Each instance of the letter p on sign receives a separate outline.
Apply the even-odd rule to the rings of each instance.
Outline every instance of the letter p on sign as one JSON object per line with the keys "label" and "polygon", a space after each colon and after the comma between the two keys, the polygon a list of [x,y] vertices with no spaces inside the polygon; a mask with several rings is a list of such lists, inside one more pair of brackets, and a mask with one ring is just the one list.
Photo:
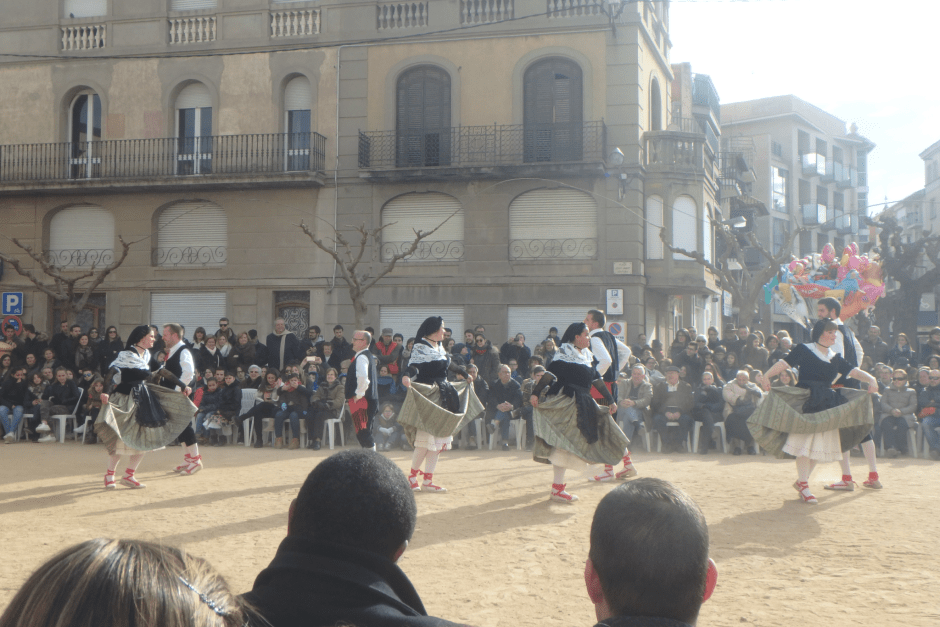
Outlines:
{"label": "letter p on sign", "polygon": [[4,292],[2,295],[2,315],[12,315],[21,316],[23,313],[23,292]]}

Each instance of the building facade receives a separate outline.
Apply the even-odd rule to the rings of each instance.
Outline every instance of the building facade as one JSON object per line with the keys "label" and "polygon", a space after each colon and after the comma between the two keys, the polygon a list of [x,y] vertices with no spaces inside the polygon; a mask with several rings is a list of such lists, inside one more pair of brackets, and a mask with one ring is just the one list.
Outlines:
{"label": "building facade", "polygon": [[[583,319],[585,309],[624,304],[611,312],[632,333],[670,334],[678,311],[692,317],[695,310],[672,296],[715,294],[713,282],[695,263],[665,256],[650,221],[670,228],[677,210],[695,227],[671,230],[683,245],[710,246],[701,226],[713,201],[718,158],[701,129],[670,129],[669,2],[606,3],[599,0],[434,0],[405,4],[379,2],[331,4],[269,0],[144,0],[130,4],[100,0],[16,0],[0,33],[0,53],[17,52],[0,65],[0,192],[4,233],[45,251],[61,267],[74,272],[107,263],[120,248],[117,238],[135,242],[125,262],[102,285],[87,313],[86,325],[181,322],[213,331],[218,318],[227,315],[235,328],[268,332],[279,314],[295,329],[353,322],[352,304],[332,260],[310,244],[297,225],[303,221],[325,240],[349,225],[383,226],[382,241],[364,255],[376,272],[420,230],[442,227],[368,293],[368,323],[410,335],[424,316],[440,312],[454,330],[481,323],[496,343],[521,330],[535,343],[552,327]],[[3,288],[26,291],[26,318],[47,329],[59,316],[48,299],[8,269]]]}

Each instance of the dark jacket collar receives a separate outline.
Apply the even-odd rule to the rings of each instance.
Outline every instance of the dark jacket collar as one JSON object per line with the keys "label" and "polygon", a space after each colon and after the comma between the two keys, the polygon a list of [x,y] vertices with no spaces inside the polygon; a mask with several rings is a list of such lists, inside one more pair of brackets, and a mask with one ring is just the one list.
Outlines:
{"label": "dark jacket collar", "polygon": [[595,627],[692,627],[687,623],[668,618],[644,616],[616,616],[604,620],[596,624]]}

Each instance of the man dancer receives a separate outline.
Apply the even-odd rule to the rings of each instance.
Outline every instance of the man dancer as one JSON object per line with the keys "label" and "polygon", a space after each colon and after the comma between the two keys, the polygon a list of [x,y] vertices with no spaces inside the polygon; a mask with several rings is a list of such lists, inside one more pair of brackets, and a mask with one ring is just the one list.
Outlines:
{"label": "man dancer", "polygon": [[[182,341],[183,329],[181,325],[174,323],[164,324],[162,336],[166,347],[167,356],[163,367],[174,375],[186,386],[183,391],[186,396],[190,395],[189,383],[193,380],[195,372],[195,365],[191,354]],[[203,467],[194,430],[190,422],[177,438],[183,443],[185,452],[183,464],[177,466],[174,470],[182,475],[193,475]],[[175,385],[161,380],[161,386],[171,389],[176,389]]]}
{"label": "man dancer", "polygon": [[373,419],[378,407],[377,374],[377,362],[374,354],[369,350],[372,338],[371,333],[363,330],[356,330],[352,338],[352,346],[355,354],[348,367],[345,386],[345,394],[356,431],[356,436],[362,448],[376,450],[372,432]]}
{"label": "man dancer", "polygon": [[[592,309],[588,311],[584,323],[588,328],[591,341],[590,348],[594,355],[595,371],[602,377],[612,396],[615,403],[618,399],[616,382],[621,369],[627,365],[631,352],[629,348],[604,329],[606,322],[606,316],[602,311]],[[606,465],[603,473],[592,478],[599,482],[636,476],[637,472],[632,463],[629,450],[625,448],[623,459],[624,468],[615,475],[613,465]],[[591,393],[593,398],[599,403],[604,403],[601,395],[592,388]]]}
{"label": "man dancer", "polygon": [[[854,367],[858,367],[864,357],[863,349],[850,329],[843,325],[839,317],[841,310],[841,305],[835,298],[827,297],[819,300],[817,304],[818,319],[832,319],[838,326],[835,343],[831,347],[833,351],[839,354]],[[860,444],[869,466],[869,478],[861,484],[866,488],[881,489],[883,486],[879,479],[876,462],[875,443],[870,432]],[[854,491],[855,483],[852,479],[850,463],[850,451],[844,451],[841,462],[842,478],[839,482],[823,486],[827,490]],[[840,381],[845,387],[858,389],[861,385],[853,379],[844,379]]]}

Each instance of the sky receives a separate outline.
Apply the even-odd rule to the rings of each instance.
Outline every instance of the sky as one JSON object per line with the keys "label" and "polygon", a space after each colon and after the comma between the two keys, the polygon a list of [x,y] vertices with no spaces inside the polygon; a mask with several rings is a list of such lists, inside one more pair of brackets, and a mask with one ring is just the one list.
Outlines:
{"label": "sky", "polygon": [[935,0],[910,0],[896,4],[869,0],[673,0],[670,4],[671,63],[690,62],[693,72],[710,75],[723,104],[790,93],[847,122],[858,124],[859,133],[877,144],[869,159],[869,202],[872,215],[884,207],[885,198],[893,203],[924,187],[924,163],[917,155],[940,139],[940,3]]}

